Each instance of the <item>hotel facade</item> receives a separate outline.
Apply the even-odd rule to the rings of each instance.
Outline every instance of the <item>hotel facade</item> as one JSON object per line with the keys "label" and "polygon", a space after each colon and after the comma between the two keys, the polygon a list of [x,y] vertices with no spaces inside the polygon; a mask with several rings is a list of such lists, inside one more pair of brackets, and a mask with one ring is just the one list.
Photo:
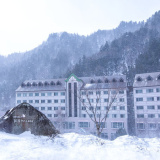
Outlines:
{"label": "hotel facade", "polygon": [[[26,80],[20,85],[16,91],[16,105],[25,102],[29,103],[37,109],[45,114],[55,125],[62,132],[94,133],[95,135],[96,131],[95,123],[92,121],[93,117],[98,121],[103,119],[106,115],[107,121],[100,121],[104,128],[101,137],[110,139],[114,139],[116,131],[120,128],[124,128],[128,133],[127,121],[128,117],[127,112],[127,84],[125,75],[117,76],[109,76],[87,77],[78,77],[72,73],[68,78],[57,79],[41,80]],[[109,111],[107,115],[108,109]]]}
{"label": "hotel facade", "polygon": [[135,77],[133,87],[134,102],[135,120],[135,125],[136,135],[140,137],[159,137],[160,135],[160,72],[153,72],[155,73],[151,73],[137,74]]}

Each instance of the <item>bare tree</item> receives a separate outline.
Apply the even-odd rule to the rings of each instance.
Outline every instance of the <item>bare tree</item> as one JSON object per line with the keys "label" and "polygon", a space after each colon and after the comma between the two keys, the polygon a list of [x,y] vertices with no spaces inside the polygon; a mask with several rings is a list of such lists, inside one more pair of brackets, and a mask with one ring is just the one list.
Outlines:
{"label": "bare tree", "polygon": [[[94,86],[94,88],[87,87],[80,91],[80,92],[78,95],[78,97],[80,101],[83,106],[83,110],[85,110],[85,111],[90,118],[93,122],[95,125],[96,129],[96,133],[99,138],[105,126],[105,124],[107,120],[109,112],[111,109],[113,105],[116,101],[117,97],[119,97],[120,99],[119,92],[119,91],[123,89],[121,88],[116,88],[118,87],[105,89],[101,87],[101,84],[97,83],[95,83]],[[105,96],[105,102],[107,102],[107,106],[106,106],[105,110],[103,110],[101,109],[102,91],[106,93]],[[93,99],[93,93],[96,92],[96,96],[94,98],[96,99]],[[95,100],[94,104],[93,101],[93,100]]]}

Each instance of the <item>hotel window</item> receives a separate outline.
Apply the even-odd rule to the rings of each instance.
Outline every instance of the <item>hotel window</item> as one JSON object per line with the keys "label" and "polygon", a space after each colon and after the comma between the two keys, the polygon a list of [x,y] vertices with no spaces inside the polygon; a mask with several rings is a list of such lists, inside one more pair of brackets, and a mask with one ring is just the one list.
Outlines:
{"label": "hotel window", "polygon": [[160,105],[159,106],[158,104],[157,109],[160,110]]}
{"label": "hotel window", "polygon": [[120,98],[119,100],[120,102],[124,102],[124,98]]}
{"label": "hotel window", "polygon": [[58,100],[54,100],[54,103],[58,103]]}
{"label": "hotel window", "polygon": [[160,101],[160,97],[157,97],[157,101]]}
{"label": "hotel window", "polygon": [[111,91],[112,94],[116,94],[117,92],[114,90]]}
{"label": "hotel window", "polygon": [[46,94],[48,95],[46,96],[52,96],[52,93],[50,92]]}
{"label": "hotel window", "polygon": [[90,105],[89,110],[93,110],[94,108],[95,107],[91,106]]}
{"label": "hotel window", "polygon": [[29,103],[33,103],[33,100],[29,100]]}
{"label": "hotel window", "polygon": [[61,110],[65,110],[65,107],[61,107]]}
{"label": "hotel window", "polygon": [[27,103],[27,100],[23,100],[23,102]]}
{"label": "hotel window", "polygon": [[94,99],[89,99],[90,103],[93,103],[94,101]]}
{"label": "hotel window", "polygon": [[45,100],[41,100],[41,103],[45,103]]}
{"label": "hotel window", "polygon": [[99,106],[96,107],[97,110],[101,110],[101,107]]}
{"label": "hotel window", "polygon": [[35,96],[39,96],[39,93],[35,93]]}
{"label": "hotel window", "polygon": [[143,123],[137,123],[137,129],[145,129],[145,124]]}
{"label": "hotel window", "polygon": [[32,97],[33,95],[33,93],[29,93],[29,96]]}
{"label": "hotel window", "polygon": [[160,92],[160,88],[156,88],[156,92]]}
{"label": "hotel window", "polygon": [[48,107],[48,110],[52,110],[52,107]]}
{"label": "hotel window", "polygon": [[96,100],[96,103],[100,103],[101,101],[100,97],[99,99],[98,97]]}
{"label": "hotel window", "polygon": [[46,116],[51,117],[52,117],[52,114],[49,114]]}
{"label": "hotel window", "polygon": [[112,106],[112,110],[117,110],[117,106]]}
{"label": "hotel window", "polygon": [[125,106],[120,106],[120,110],[125,110]]}
{"label": "hotel window", "polygon": [[137,106],[137,110],[143,110],[145,108],[142,106]]}
{"label": "hotel window", "polygon": [[65,99],[61,99],[61,103],[65,103]]}
{"label": "hotel window", "polygon": [[104,110],[109,110],[109,107],[108,106],[104,106]]}
{"label": "hotel window", "polygon": [[137,102],[142,101],[143,101],[143,98],[136,98],[136,100]]}
{"label": "hotel window", "polygon": [[82,102],[85,103],[85,99],[82,99]]}
{"label": "hotel window", "polygon": [[124,123],[122,122],[111,122],[111,127],[114,128],[124,128]]}
{"label": "hotel window", "polygon": [[155,130],[156,128],[156,123],[148,123],[148,128],[152,130]]}
{"label": "hotel window", "polygon": [[108,98],[106,98],[105,97],[104,102],[108,102]]}
{"label": "hotel window", "polygon": [[39,100],[35,100],[35,103],[39,103]]}
{"label": "hotel window", "polygon": [[106,94],[104,95],[108,94],[108,91],[103,91],[103,94]]}
{"label": "hotel window", "polygon": [[89,123],[87,122],[79,122],[78,125],[80,128],[89,128]]}
{"label": "hotel window", "polygon": [[137,118],[144,118],[144,114],[137,114]]}
{"label": "hotel window", "polygon": [[125,114],[120,114],[120,118],[125,118]]}
{"label": "hotel window", "polygon": [[27,97],[27,93],[23,93],[23,97]]}
{"label": "hotel window", "polygon": [[86,114],[82,114],[82,117],[85,118],[86,118]]}
{"label": "hotel window", "polygon": [[112,114],[112,118],[117,118],[117,114]]}
{"label": "hotel window", "polygon": [[21,93],[17,93],[17,97],[21,97]]}
{"label": "hotel window", "polygon": [[160,114],[158,114],[158,118],[160,118]]}
{"label": "hotel window", "polygon": [[101,93],[101,91],[96,91],[96,95],[100,95]]}
{"label": "hotel window", "polygon": [[58,114],[54,114],[54,117],[58,117]]}
{"label": "hotel window", "polygon": [[120,94],[124,94],[124,90],[120,90],[119,93]]}
{"label": "hotel window", "polygon": [[93,114],[89,114],[89,117],[92,118],[93,118]]}
{"label": "hotel window", "polygon": [[84,106],[82,106],[82,110],[86,110],[86,107]]}
{"label": "hotel window", "polygon": [[103,122],[101,122],[100,125],[101,128],[107,128],[107,123]]}
{"label": "hotel window", "polygon": [[35,109],[39,110],[39,107],[35,107]]}
{"label": "hotel window", "polygon": [[41,110],[45,110],[45,107],[41,107]]}
{"label": "hotel window", "polygon": [[141,89],[137,90],[136,91],[137,95],[139,93],[143,93],[143,90],[139,90]]}
{"label": "hotel window", "polygon": [[108,133],[101,133],[101,138],[108,139]]}
{"label": "hotel window", "polygon": [[52,103],[52,100],[47,100],[47,103]]}
{"label": "hotel window", "polygon": [[66,129],[75,129],[75,122],[64,122],[63,124],[63,128]]}
{"label": "hotel window", "polygon": [[21,102],[21,100],[17,100],[17,104],[20,104]]}
{"label": "hotel window", "polygon": [[117,102],[117,98],[112,98],[112,102]]}
{"label": "hotel window", "polygon": [[152,106],[147,106],[147,110],[148,109],[154,110],[155,108],[155,106],[151,105]]}
{"label": "hotel window", "polygon": [[93,95],[93,91],[89,91],[89,95]]}
{"label": "hotel window", "polygon": [[65,96],[65,92],[61,92],[61,96]]}
{"label": "hotel window", "polygon": [[58,92],[54,92],[54,96],[58,96]]}
{"label": "hotel window", "polygon": [[148,118],[155,118],[155,114],[148,114]]}
{"label": "hotel window", "polygon": [[147,101],[154,101],[154,97],[147,97]]}
{"label": "hotel window", "polygon": [[146,89],[146,93],[153,93],[153,89]]}
{"label": "hotel window", "polygon": [[41,96],[45,96],[45,93],[41,93]]}
{"label": "hotel window", "polygon": [[58,110],[58,107],[54,107],[54,110]]}

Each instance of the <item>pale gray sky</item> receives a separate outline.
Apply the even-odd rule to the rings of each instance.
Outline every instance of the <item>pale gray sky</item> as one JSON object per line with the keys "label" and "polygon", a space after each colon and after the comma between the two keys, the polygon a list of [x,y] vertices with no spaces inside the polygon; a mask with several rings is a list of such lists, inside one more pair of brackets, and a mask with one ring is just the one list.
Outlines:
{"label": "pale gray sky", "polygon": [[0,55],[6,55],[15,52],[23,52],[32,49],[40,44],[45,41],[50,33],[57,32],[61,32],[66,31],[70,33],[77,33],[83,35],[87,35],[92,33],[100,29],[111,29],[117,27],[120,21],[140,21],[148,19],[151,16],[157,11],[160,10],[160,0],[0,0]]}

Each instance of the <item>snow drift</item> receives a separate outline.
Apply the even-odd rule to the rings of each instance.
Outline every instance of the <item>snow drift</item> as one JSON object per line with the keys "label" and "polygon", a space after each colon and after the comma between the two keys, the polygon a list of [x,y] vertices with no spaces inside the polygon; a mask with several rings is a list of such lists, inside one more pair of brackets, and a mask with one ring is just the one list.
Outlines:
{"label": "snow drift", "polygon": [[0,132],[0,160],[29,160],[27,159],[34,160],[92,160],[135,160],[139,159],[152,160],[159,160],[160,154],[160,139],[156,138],[148,139],[141,139],[136,137],[126,136],[120,137],[113,141],[99,139],[94,136],[90,135],[81,135],[74,133],[70,133],[59,135],[54,139],[42,136],[35,136],[27,132],[22,133],[24,134],[18,135],[14,135],[6,133]]}

